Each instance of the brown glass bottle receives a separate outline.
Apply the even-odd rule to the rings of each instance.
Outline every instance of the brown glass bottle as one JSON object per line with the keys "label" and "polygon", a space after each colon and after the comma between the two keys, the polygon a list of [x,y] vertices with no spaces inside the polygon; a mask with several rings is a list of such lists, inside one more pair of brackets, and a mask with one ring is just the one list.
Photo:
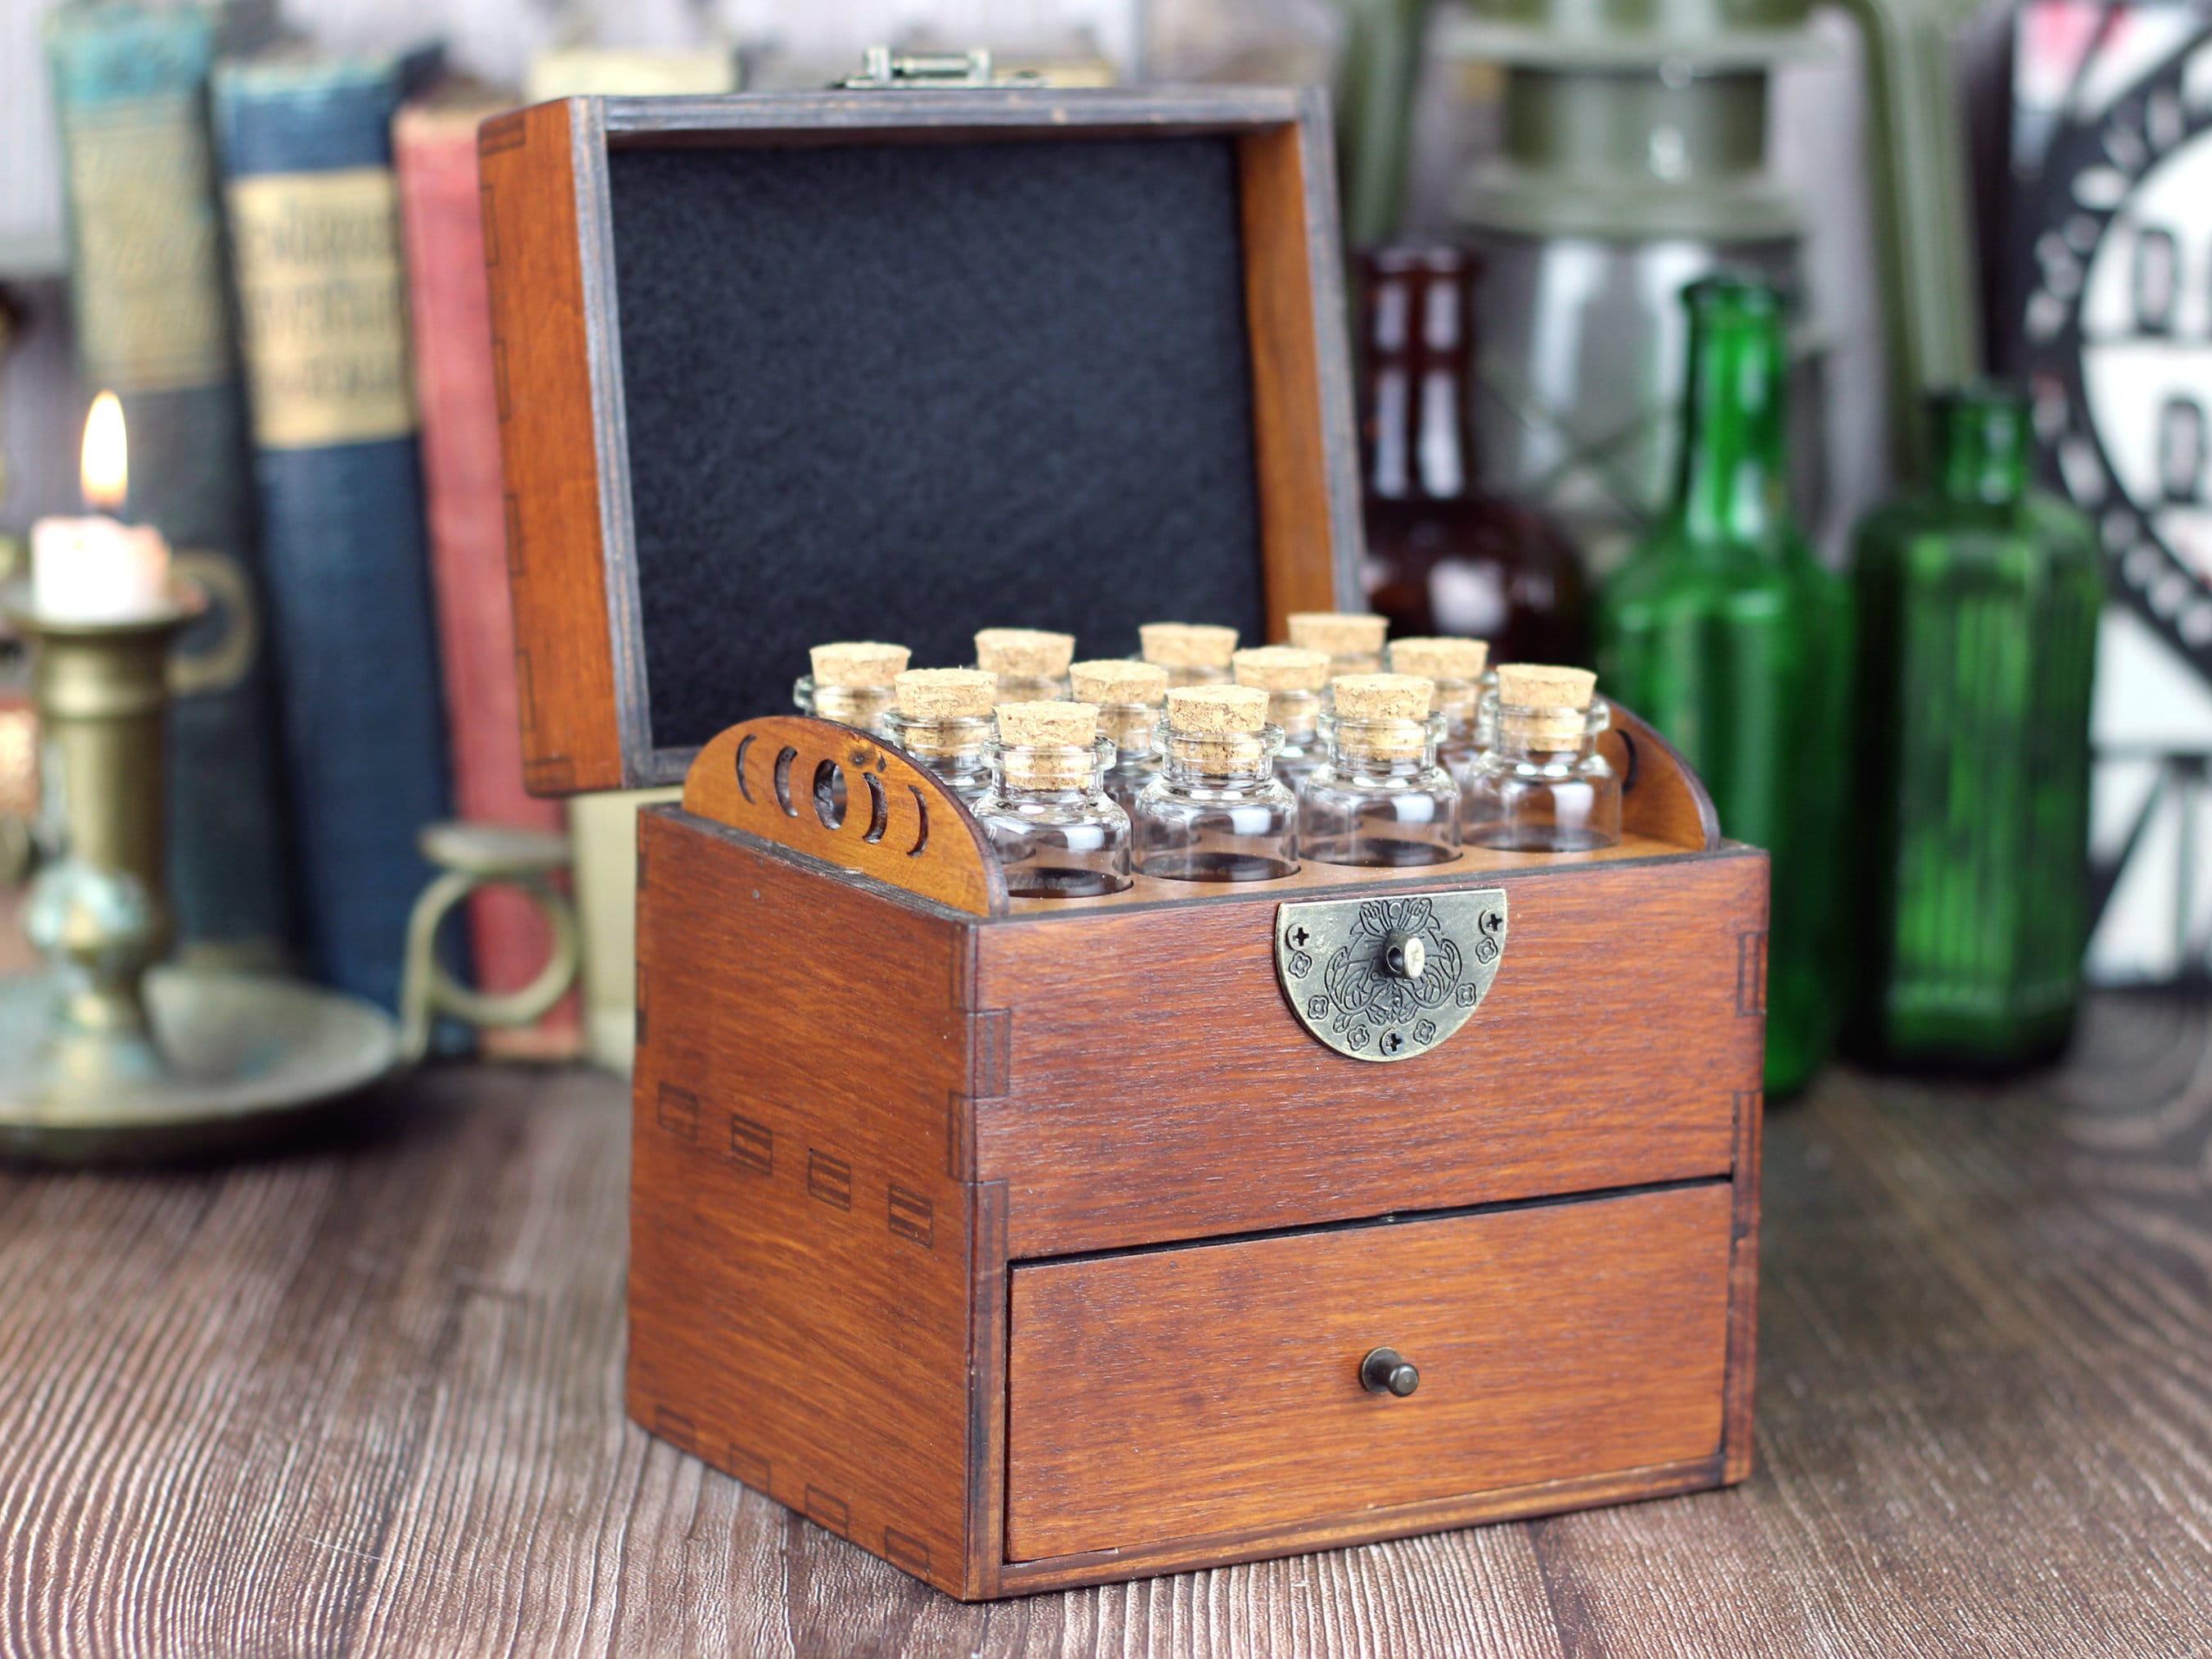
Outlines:
{"label": "brown glass bottle", "polygon": [[1559,530],[1534,509],[1477,488],[1469,415],[1474,343],[1471,337],[1471,301],[1477,261],[1464,251],[1443,247],[1384,247],[1362,256],[1364,368],[1362,434],[1368,592],[1371,609],[1389,617],[1393,635],[1457,635],[1487,639],[1493,660],[1580,663],[1586,654],[1585,585],[1577,552]]}

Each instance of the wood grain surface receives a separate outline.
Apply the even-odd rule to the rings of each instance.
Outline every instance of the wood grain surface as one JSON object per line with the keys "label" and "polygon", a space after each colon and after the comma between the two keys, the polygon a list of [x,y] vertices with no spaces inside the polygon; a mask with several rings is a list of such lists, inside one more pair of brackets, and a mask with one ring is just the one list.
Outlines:
{"label": "wood grain surface", "polygon": [[150,1176],[0,1174],[0,1651],[33,1655],[730,1653],[751,1656],[1417,1655],[2188,1655],[2212,1649],[2212,1021],[2203,1006],[2145,999],[2098,1003],[2067,1070],[2000,1088],[1831,1077],[1768,1120],[1758,1467],[1735,1489],[993,1605],[959,1605],[627,1423],[622,1409],[627,1097],[620,1084],[578,1071],[435,1070],[361,1103],[351,1124],[282,1157]]}
{"label": "wood grain surface", "polygon": [[479,132],[479,162],[507,517],[507,550],[517,641],[517,674],[526,781],[532,794],[554,796],[623,787],[628,781],[617,703],[624,676],[617,665],[602,550],[604,499],[589,335],[594,312],[578,211],[576,155],[594,154],[598,136],[571,131],[576,105],[557,101],[486,120]]}
{"label": "wood grain surface", "polygon": [[1008,905],[1004,872],[981,826],[941,782],[901,751],[851,727],[795,714],[753,719],[726,729],[702,747],[685,776],[684,810],[904,889],[956,909],[979,915],[1003,914]]}
{"label": "wood grain surface", "polygon": [[1024,1258],[1725,1174],[1733,1166],[1738,1094],[1758,1089],[1764,1024],[1740,990],[1746,945],[1765,930],[1765,855],[1741,850],[1685,860],[1513,872],[1457,885],[1502,885],[1509,897],[1508,937],[1494,982],[1466,1024],[1429,1053],[1392,1064],[1351,1062],[1310,1036],[1279,991],[1273,944],[1276,905],[1256,883],[1198,905],[1103,912],[1054,923],[1009,920],[979,926],[975,1000],[981,1021],[1001,1028],[1004,1082],[976,1091],[977,1169],[1010,1183],[1012,1253]]}
{"label": "wood grain surface", "polygon": [[[1317,1520],[1334,1514],[1713,1457],[1721,1445],[1730,1188],[1712,1183],[1610,1197],[1014,1267],[1012,1274],[1006,1555],[1018,1561]],[[1386,1345],[1419,1370],[1419,1387],[1404,1399],[1368,1392],[1358,1376],[1363,1356]]]}
{"label": "wood grain surface", "polygon": [[968,1016],[954,1006],[969,957],[960,926],[789,862],[746,852],[685,817],[654,812],[641,820],[640,1022],[632,1145],[629,1411],[641,1424],[817,1521],[948,1589],[966,1585],[971,1421],[968,1401],[969,1187],[953,1130],[969,1073]]}

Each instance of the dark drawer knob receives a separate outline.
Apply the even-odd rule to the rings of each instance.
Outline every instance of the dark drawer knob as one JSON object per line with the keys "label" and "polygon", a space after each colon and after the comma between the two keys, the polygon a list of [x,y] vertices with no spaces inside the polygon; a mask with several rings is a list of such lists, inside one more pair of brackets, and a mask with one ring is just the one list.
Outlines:
{"label": "dark drawer knob", "polygon": [[1420,1381],[1418,1369],[1393,1349],[1380,1346],[1368,1353],[1361,1363],[1360,1375],[1363,1386],[1372,1394],[1403,1398],[1414,1393]]}

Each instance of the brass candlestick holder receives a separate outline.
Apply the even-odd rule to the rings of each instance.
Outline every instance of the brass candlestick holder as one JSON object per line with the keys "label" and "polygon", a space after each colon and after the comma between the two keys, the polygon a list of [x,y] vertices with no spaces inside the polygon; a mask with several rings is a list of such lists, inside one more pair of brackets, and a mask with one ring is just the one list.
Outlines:
{"label": "brass candlestick holder", "polygon": [[362,1000],[276,976],[157,967],[171,939],[164,879],[167,660],[171,641],[205,606],[191,586],[175,582],[161,611],[127,621],[79,622],[43,616],[23,586],[9,590],[0,609],[35,651],[33,691],[45,757],[44,839],[60,843],[33,882],[24,928],[48,963],[45,974],[0,982],[0,1152],[68,1161],[161,1158],[249,1137],[301,1110],[359,1088],[393,1068],[398,1036],[389,1017]]}

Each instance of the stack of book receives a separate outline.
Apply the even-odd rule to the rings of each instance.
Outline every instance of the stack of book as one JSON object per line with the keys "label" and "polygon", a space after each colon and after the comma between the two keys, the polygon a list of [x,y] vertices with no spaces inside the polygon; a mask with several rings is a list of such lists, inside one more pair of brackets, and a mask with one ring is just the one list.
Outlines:
{"label": "stack of book", "polygon": [[[435,59],[320,56],[290,44],[228,57],[220,7],[86,0],[48,18],[47,60],[58,118],[79,355],[87,386],[122,396],[131,442],[131,517],[160,527],[214,603],[184,644],[172,749],[173,885],[183,948],[196,958],[251,966],[298,962],[325,981],[396,1008],[408,912],[431,873],[416,845],[422,828],[443,817],[556,830],[562,810],[523,791],[495,400],[476,166],[476,126],[520,99],[492,87],[427,76]],[[635,803],[587,808],[587,981],[604,1001],[589,1023],[601,1058],[626,1063],[629,994],[626,863]],[[521,896],[491,889],[472,900],[467,927],[472,977],[488,990],[512,990],[533,977],[550,945],[543,921]],[[653,90],[672,71],[684,90],[727,90],[735,78],[726,54],[608,59],[567,52],[549,62],[537,95],[559,95],[579,74],[602,89]],[[587,1025],[573,999],[532,1030],[491,1038],[495,1053],[550,1057],[576,1053]]]}

